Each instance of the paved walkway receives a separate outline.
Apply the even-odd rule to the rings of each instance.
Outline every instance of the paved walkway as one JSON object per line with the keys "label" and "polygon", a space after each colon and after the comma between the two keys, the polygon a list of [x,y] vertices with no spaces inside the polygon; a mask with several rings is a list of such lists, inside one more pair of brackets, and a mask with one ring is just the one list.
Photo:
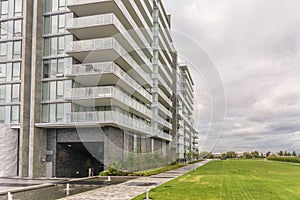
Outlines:
{"label": "paved walkway", "polygon": [[81,199],[90,200],[129,200],[141,194],[145,193],[147,189],[152,189],[173,179],[208,163],[211,160],[206,160],[208,161],[204,161],[184,167],[166,172],[160,174],[147,177],[140,177],[136,179],[123,183],[117,185],[113,185],[101,188],[83,193],[75,195],[60,199],[61,200],[83,200]]}

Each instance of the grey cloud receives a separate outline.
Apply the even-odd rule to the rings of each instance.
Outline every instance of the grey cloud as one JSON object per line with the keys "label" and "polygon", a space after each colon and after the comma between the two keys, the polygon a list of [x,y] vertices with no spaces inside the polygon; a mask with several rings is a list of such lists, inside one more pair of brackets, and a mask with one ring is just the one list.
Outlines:
{"label": "grey cloud", "polygon": [[[185,1],[175,0],[165,0],[167,11],[172,14],[173,29],[187,35],[205,48],[215,64],[224,82],[227,100],[227,113],[228,117],[221,137],[214,151],[232,150],[250,150],[259,149],[263,151],[284,149],[300,151],[300,77],[300,0],[289,0],[285,1],[279,0],[254,0],[250,1],[240,0],[219,1],[215,0],[189,0]],[[216,129],[215,134],[205,135],[209,126],[210,115],[213,109],[210,101],[210,97],[202,83],[198,85],[197,96],[199,107],[199,129],[202,135],[202,150],[209,150],[217,138]],[[184,49],[183,54],[195,54],[192,48],[183,46],[180,41],[176,41],[177,50]],[[210,123],[223,123],[220,119]]]}

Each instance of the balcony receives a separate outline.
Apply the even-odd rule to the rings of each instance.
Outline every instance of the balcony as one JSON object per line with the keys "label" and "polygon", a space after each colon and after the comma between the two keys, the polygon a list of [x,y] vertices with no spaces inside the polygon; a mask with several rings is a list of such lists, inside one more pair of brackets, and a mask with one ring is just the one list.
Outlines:
{"label": "balcony", "polygon": [[170,87],[162,77],[159,73],[158,78],[159,82],[159,86],[161,86],[160,89],[161,87],[164,91],[166,93],[171,96],[172,94],[172,89]]}
{"label": "balcony", "polygon": [[[143,47],[138,46],[134,39],[132,37],[131,32],[127,32],[127,31],[116,16],[112,14],[107,14],[90,16],[70,19],[67,24],[67,30],[74,35],[80,40],[96,39],[99,38],[114,37],[125,50],[141,65],[149,72],[153,71],[152,70],[149,60],[141,49],[145,49],[144,45]],[[152,57],[152,54],[148,54],[148,56]]]}
{"label": "balcony", "polygon": [[122,113],[115,111],[101,111],[99,112],[77,112],[69,113],[68,116],[67,123],[70,123],[75,124],[76,127],[85,127],[91,125],[91,126],[95,126],[95,124],[102,127],[105,126],[112,126],[127,130],[146,134],[151,135],[151,126],[145,122],[146,121],[134,119]]}
{"label": "balcony", "polygon": [[166,133],[162,131],[160,131],[155,135],[152,137],[162,139],[168,141],[172,141],[173,139],[172,140],[172,135]]}
{"label": "balcony", "polygon": [[[120,19],[126,28],[128,30],[132,30],[137,31],[136,33],[140,36],[143,41],[147,41],[134,21],[126,8],[122,0],[68,0],[67,4],[69,9],[73,12],[79,17],[85,16],[89,16],[102,14],[113,13]],[[147,34],[147,38],[149,42],[148,45],[151,43],[152,39],[153,36],[151,31],[145,29]],[[144,44],[147,45],[147,43]]]}
{"label": "balcony", "polygon": [[172,107],[172,102],[159,87],[158,89],[159,99],[162,104],[167,107]]}
{"label": "balcony", "polygon": [[128,110],[136,115],[147,119],[151,119],[152,113],[150,109],[146,106],[140,103],[132,98],[128,96],[120,90],[114,87],[95,87],[93,88],[75,88],[71,89],[66,93],[65,98],[67,101],[71,101],[73,103],[85,106],[109,106],[116,105],[124,109],[124,110]]}
{"label": "balcony", "polygon": [[124,89],[129,93],[146,103],[151,103],[151,98],[152,98],[151,94],[138,83],[130,76],[124,71],[116,64],[112,62],[105,63],[100,63],[82,64],[70,66],[68,69],[67,77],[83,85],[90,87],[100,85],[118,85]]}
{"label": "balcony", "polygon": [[151,80],[149,75],[145,73],[142,69],[120,44],[113,38],[105,38],[101,39],[94,39],[90,40],[74,41],[68,45],[66,53],[81,62],[87,63],[104,62],[114,62],[119,65],[123,67],[125,71],[131,70],[135,76],[136,80],[141,84],[150,87],[151,85]]}
{"label": "balcony", "polygon": [[172,124],[170,122],[166,121],[167,120],[159,116],[158,117],[158,122],[162,128],[163,127],[170,129],[171,131],[172,129]]}
{"label": "balcony", "polygon": [[168,117],[172,118],[172,112],[170,111],[164,106],[160,103],[158,103],[158,107],[160,112],[158,112],[166,117]]}

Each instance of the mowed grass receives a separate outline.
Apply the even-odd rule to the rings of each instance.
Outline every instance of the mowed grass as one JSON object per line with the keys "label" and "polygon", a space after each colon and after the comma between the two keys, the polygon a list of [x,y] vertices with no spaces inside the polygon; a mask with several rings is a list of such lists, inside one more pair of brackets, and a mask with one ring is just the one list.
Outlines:
{"label": "mowed grass", "polygon": [[[174,200],[178,199],[183,200],[191,200],[195,199],[199,200],[203,199],[204,200],[300,200],[300,165],[289,163],[277,162],[258,160],[227,160],[225,161],[214,161],[189,173],[177,178],[158,187],[150,191],[150,197],[154,200]],[[135,200],[140,200],[145,198],[145,194],[144,194],[134,199]]]}

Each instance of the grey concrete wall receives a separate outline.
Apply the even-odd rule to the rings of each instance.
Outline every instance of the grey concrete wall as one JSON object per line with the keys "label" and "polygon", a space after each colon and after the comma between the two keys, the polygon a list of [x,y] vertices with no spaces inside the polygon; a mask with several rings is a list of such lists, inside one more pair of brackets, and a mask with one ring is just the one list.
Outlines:
{"label": "grey concrete wall", "polygon": [[18,149],[18,131],[16,130],[11,129],[8,125],[0,124],[0,177],[12,177],[17,175]]}

